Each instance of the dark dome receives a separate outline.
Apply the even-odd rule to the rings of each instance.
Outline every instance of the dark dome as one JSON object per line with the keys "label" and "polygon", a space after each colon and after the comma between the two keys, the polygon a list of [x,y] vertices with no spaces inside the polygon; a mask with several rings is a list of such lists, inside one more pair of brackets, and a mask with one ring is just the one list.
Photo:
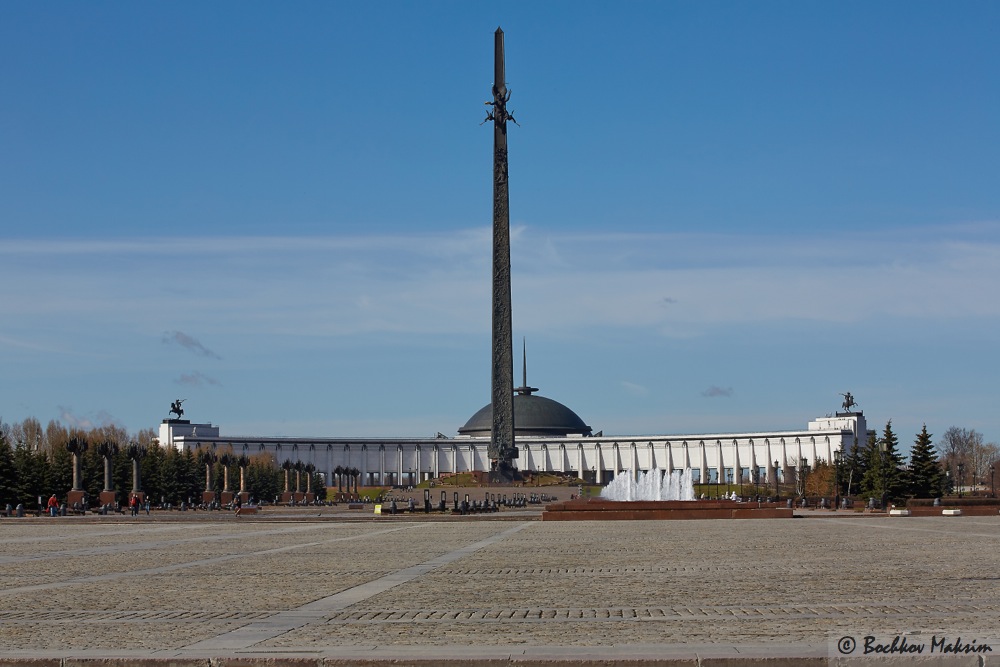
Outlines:
{"label": "dark dome", "polygon": [[[591,429],[575,412],[559,402],[540,396],[533,395],[520,389],[513,399],[515,436],[557,436],[573,434],[591,435]],[[490,436],[492,428],[492,402],[474,414],[463,427],[458,429],[459,434],[469,436]]]}

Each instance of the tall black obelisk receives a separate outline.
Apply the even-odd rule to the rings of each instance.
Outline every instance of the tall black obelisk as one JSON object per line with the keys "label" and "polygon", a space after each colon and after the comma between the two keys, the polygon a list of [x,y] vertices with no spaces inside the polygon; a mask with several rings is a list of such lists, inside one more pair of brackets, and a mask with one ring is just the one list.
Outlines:
{"label": "tall black obelisk", "polygon": [[511,95],[505,86],[504,33],[499,27],[495,33],[495,72],[492,90],[493,100],[486,103],[494,108],[486,118],[494,122],[493,197],[493,249],[492,324],[492,427],[489,454],[491,461],[491,481],[503,481],[511,479],[515,473],[512,464],[518,455],[514,443],[513,374],[509,213],[507,138],[507,120],[514,120],[505,107]]}

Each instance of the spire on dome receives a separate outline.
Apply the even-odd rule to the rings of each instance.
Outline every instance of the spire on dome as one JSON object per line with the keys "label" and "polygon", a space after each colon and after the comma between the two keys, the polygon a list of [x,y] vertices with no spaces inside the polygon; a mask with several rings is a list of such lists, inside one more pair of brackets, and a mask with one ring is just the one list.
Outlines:
{"label": "spire on dome", "polygon": [[520,395],[526,395],[530,396],[533,392],[537,392],[539,389],[528,386],[527,380],[526,351],[526,342],[525,338],[522,338],[522,343],[523,347],[522,354],[522,370],[523,374],[522,385],[514,390]]}

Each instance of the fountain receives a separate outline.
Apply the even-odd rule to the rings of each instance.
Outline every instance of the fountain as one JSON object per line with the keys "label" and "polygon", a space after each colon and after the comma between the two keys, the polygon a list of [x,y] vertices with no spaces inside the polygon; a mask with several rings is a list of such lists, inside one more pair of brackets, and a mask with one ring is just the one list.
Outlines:
{"label": "fountain", "polygon": [[637,479],[630,469],[619,475],[601,491],[601,498],[613,501],[637,501],[641,500],[658,501],[691,501],[695,499],[691,469],[675,470],[670,474],[655,468],[647,472],[639,471]]}
{"label": "fountain", "polygon": [[629,520],[652,519],[733,519],[760,518],[789,518],[793,516],[793,510],[775,503],[738,502],[734,494],[732,498],[711,500],[696,500],[691,468],[669,472],[655,468],[648,471],[625,470],[619,474],[603,489],[599,498],[579,499],[548,505],[542,515],[542,520]]}

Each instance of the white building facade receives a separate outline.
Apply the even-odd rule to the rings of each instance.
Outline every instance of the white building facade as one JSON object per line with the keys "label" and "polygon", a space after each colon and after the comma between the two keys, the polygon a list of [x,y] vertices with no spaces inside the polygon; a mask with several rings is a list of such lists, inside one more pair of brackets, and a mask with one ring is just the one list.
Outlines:
{"label": "white building facade", "polygon": [[[516,466],[522,471],[571,475],[594,483],[605,484],[623,471],[692,469],[695,483],[769,484],[793,482],[803,466],[814,467],[818,461],[832,462],[838,452],[848,453],[856,441],[865,443],[868,431],[863,412],[847,412],[812,420],[805,430],[717,434],[617,436],[520,436],[516,441],[519,453]],[[361,486],[406,486],[453,473],[488,472],[491,466],[487,455],[489,437],[389,438],[296,438],[222,437],[212,424],[187,424],[168,419],[160,425],[160,445],[185,450],[201,449],[230,450],[237,455],[271,454],[279,465],[287,460],[313,465],[331,481],[336,467],[358,469]]]}

